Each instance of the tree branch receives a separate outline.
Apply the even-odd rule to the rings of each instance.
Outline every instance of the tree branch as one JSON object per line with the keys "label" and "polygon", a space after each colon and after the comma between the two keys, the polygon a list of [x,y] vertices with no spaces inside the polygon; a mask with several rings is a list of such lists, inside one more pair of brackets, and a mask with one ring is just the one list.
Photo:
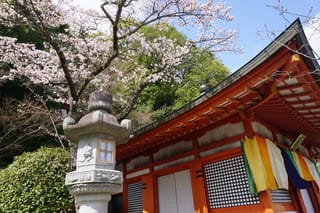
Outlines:
{"label": "tree branch", "polygon": [[58,131],[54,120],[49,109],[46,104],[43,98],[44,97],[42,97],[36,93],[29,87],[25,85],[28,90],[38,99],[43,106],[44,108],[47,112],[50,119],[50,121],[54,129],[56,136],[56,137],[58,140],[61,146],[61,147],[65,149],[65,147],[60,137],[60,135]]}
{"label": "tree branch", "polygon": [[[39,33],[41,33],[45,41],[47,41],[53,48],[56,52],[60,61],[61,66],[68,84],[69,90],[70,88],[70,93],[72,97],[76,102],[79,98],[76,92],[75,85],[71,76],[68,66],[67,60],[63,52],[59,46],[52,38],[39,13],[35,7],[33,3],[33,1],[30,1],[33,11],[36,15],[37,20],[39,21],[40,25],[38,25],[31,15],[26,17],[30,18],[29,19],[32,24],[33,22],[33,28],[38,29]],[[22,5],[20,3],[20,7],[27,8]],[[19,4],[19,2],[16,3]]]}

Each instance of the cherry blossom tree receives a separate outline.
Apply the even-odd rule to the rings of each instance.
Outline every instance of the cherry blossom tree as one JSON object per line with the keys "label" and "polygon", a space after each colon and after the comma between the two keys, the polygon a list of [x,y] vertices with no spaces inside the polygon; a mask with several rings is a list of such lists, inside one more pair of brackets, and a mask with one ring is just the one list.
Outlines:
{"label": "cherry blossom tree", "polygon": [[[73,5],[67,0],[2,0],[0,4],[0,25],[9,27],[20,25],[27,26],[40,35],[44,41],[43,49],[38,49],[34,44],[17,42],[17,38],[0,36],[0,61],[7,63],[10,68],[5,75],[0,76],[1,82],[19,76],[25,76],[32,82],[36,84],[45,84],[53,89],[60,102],[64,101],[70,104],[71,111],[76,112],[78,107],[82,102],[88,91],[99,88],[109,90],[121,82],[123,90],[132,90],[127,97],[115,95],[117,100],[128,106],[122,115],[127,116],[140,92],[154,82],[173,79],[179,70],[179,65],[189,60],[193,52],[197,49],[205,49],[213,53],[217,51],[235,51],[234,42],[237,32],[219,27],[218,22],[231,21],[230,7],[212,0],[203,1],[189,0],[102,0],[100,10],[84,10]],[[193,42],[180,43],[162,36],[152,40],[146,39],[141,30],[146,26],[159,26],[165,22],[177,26],[182,30],[192,30]],[[146,65],[135,59],[141,55],[152,58],[152,63]]]}

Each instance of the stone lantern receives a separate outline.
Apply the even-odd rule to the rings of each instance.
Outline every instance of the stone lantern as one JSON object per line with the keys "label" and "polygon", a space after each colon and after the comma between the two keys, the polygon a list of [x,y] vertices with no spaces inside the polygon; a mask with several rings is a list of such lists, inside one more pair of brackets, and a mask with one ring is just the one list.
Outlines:
{"label": "stone lantern", "polygon": [[89,105],[89,113],[85,115],[76,123],[71,117],[67,117],[63,123],[63,127],[65,134],[71,142],[76,144],[77,149],[76,166],[76,170],[71,172],[66,175],[65,183],[69,191],[75,198],[75,204],[78,213],[104,213],[108,212],[108,203],[111,199],[111,195],[121,191],[123,181],[122,172],[115,170],[116,158],[116,145],[127,142],[129,136],[130,120],[123,120],[120,125],[115,116],[111,115],[112,103],[112,96],[108,93],[101,91],[97,91],[90,94]]}

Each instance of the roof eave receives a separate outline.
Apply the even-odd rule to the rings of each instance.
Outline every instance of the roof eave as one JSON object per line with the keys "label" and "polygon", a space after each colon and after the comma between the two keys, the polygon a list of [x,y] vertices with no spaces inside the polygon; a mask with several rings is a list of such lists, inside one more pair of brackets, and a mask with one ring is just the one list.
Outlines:
{"label": "roof eave", "polygon": [[[303,30],[301,22],[298,18],[285,30],[257,55],[247,63],[240,68],[228,77],[223,81],[214,87],[207,90],[201,95],[192,101],[188,103],[182,107],[170,113],[165,115],[160,119],[146,125],[139,129],[133,133],[133,137],[136,137],[145,133],[150,130],[155,128],[168,121],[175,118],[191,109],[204,102],[216,94],[229,86],[242,78],[264,62],[278,51],[283,47],[288,48],[287,45],[291,40],[296,39],[301,50],[302,55],[310,57],[305,57],[306,63],[310,70],[320,70],[319,65],[313,54],[312,50],[306,37]],[[318,74],[316,79],[320,78]]]}

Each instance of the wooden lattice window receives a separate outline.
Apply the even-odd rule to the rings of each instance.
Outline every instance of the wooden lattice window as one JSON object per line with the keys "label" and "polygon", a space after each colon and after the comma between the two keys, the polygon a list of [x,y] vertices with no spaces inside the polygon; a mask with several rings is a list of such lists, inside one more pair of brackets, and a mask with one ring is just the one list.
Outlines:
{"label": "wooden lattice window", "polygon": [[259,197],[250,193],[248,183],[243,156],[240,155],[235,157],[211,163],[204,165],[205,177],[210,207],[211,208],[224,208],[240,206],[259,204],[260,202]]}

